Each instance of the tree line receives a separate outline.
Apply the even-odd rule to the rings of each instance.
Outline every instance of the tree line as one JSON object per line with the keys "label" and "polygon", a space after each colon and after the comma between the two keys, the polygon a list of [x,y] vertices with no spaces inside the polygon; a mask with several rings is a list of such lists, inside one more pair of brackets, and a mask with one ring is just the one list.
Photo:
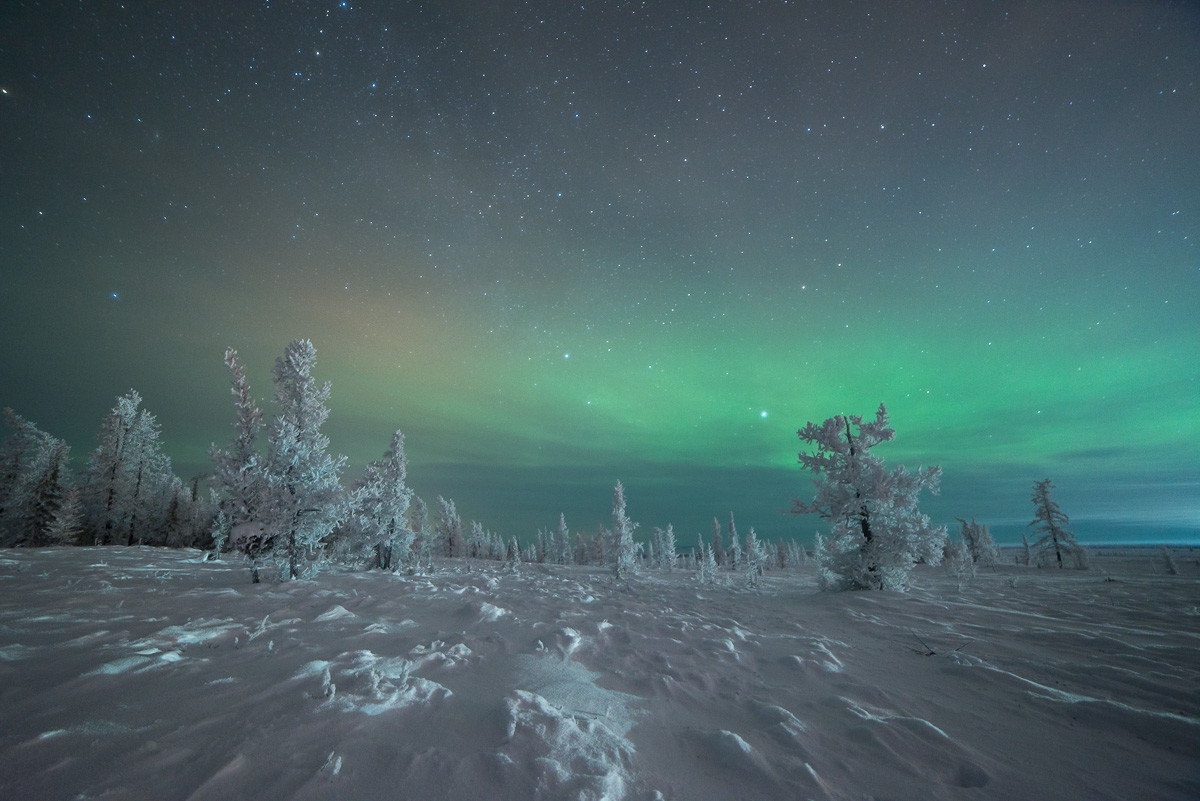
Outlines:
{"label": "tree line", "polygon": [[[160,441],[160,426],[134,389],[119,398],[103,422],[82,476],[76,481],[70,468],[70,446],[9,409],[4,409],[8,434],[0,446],[0,547],[138,544],[212,549],[214,557],[233,550],[247,558],[254,582],[268,566],[283,580],[312,576],[325,561],[413,572],[428,569],[434,556],[570,564],[608,565],[620,580],[645,567],[670,570],[684,563],[704,582],[714,581],[721,569],[741,574],[747,586],[756,586],[764,570],[806,564],[808,554],[796,542],[761,542],[753,528],[740,538],[731,512],[726,533],[715,518],[710,541],[680,549],[672,525],[655,529],[644,542],[636,542],[621,482],[614,486],[612,525],[589,535],[571,533],[562,514],[554,531],[539,530],[532,544],[494,534],[475,521],[465,527],[452,500],[438,496],[434,522],[424,501],[408,487],[404,435],[397,429],[384,453],[348,486],[344,481],[346,458],[332,454],[322,428],[329,415],[330,384],[315,381],[316,349],[307,338],[291,342],[273,366],[274,414],[267,420],[252,392],[244,366],[232,347],[225,352],[235,410],[234,436],[226,445],[209,449],[213,464],[207,495],[201,495],[199,477],[186,486],[174,473]],[[888,468],[870,449],[895,437],[882,404],[873,421],[841,414],[797,432],[810,449],[799,454],[800,465],[812,474],[817,491],[811,501],[794,500],[792,511],[829,520],[828,532],[817,537],[815,552],[823,589],[904,589],[914,564],[945,562],[960,575],[995,561],[997,550],[986,525],[964,520],[957,542],[917,509],[921,490],[937,492],[940,468]],[[1051,497],[1048,478],[1034,485],[1037,562],[1086,567],[1086,554],[1065,526],[1068,520]],[[1025,562],[1031,562],[1031,547],[1025,539]]]}

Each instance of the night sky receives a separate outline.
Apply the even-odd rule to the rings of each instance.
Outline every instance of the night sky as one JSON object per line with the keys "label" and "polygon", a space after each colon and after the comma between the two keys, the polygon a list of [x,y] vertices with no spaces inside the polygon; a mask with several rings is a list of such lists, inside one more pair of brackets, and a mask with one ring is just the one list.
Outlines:
{"label": "night sky", "polygon": [[257,396],[271,397],[270,366],[291,339],[309,337],[319,349],[317,379],[332,381],[331,448],[350,457],[349,481],[403,429],[413,487],[431,503],[441,493],[497,533],[527,537],[565,512],[570,528],[590,532],[609,520],[613,484],[620,478],[641,533],[672,521],[685,544],[733,509],[741,531],[809,539],[819,520],[782,514],[812,483],[797,465],[798,427],[841,413],[870,415],[885,402],[898,438],[878,451],[891,464],[943,466],[943,493],[921,504],[939,523],[973,515],[1010,543],[1032,517],[1031,484],[1048,476],[1081,541],[1200,539],[1200,9],[1187,2],[742,3],[640,2],[9,2],[0,12],[0,401],[70,443],[81,464],[117,395],[135,387],[162,425],[165,443],[183,480],[209,470],[207,447],[234,434],[224,347],[241,351]]}

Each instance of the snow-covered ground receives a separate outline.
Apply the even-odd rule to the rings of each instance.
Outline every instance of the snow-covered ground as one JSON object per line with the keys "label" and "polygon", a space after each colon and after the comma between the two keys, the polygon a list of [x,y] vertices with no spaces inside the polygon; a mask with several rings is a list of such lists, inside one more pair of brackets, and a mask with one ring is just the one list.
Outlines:
{"label": "snow-covered ground", "polygon": [[1200,571],[1194,550],[1175,550],[1180,575],[1167,576],[1155,551],[1099,552],[1087,573],[1008,566],[985,571],[961,589],[938,568],[918,568],[912,592],[819,593],[812,568],[768,573],[761,590],[698,585],[692,572],[646,572],[618,584],[599,569],[526,565],[514,573],[492,563],[446,562],[428,577],[329,570],[314,581],[250,584],[247,568],[233,558],[207,563],[197,551],[113,547],[0,551],[0,799],[652,799],[1200,799]]}

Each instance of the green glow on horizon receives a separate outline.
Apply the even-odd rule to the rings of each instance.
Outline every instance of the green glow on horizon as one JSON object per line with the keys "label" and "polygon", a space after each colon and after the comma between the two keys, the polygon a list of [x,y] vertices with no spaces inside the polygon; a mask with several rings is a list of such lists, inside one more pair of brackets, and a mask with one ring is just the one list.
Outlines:
{"label": "green glow on horizon", "polygon": [[[516,14],[499,3],[417,16],[405,5],[379,12],[389,35],[363,48],[359,8],[319,22],[291,7],[71,13],[18,13],[25,39],[76,42],[53,62],[38,48],[19,50],[1,113],[0,252],[5,268],[0,401],[71,443],[81,464],[113,399],[134,386],[162,423],[164,442],[184,478],[206,471],[208,446],[230,436],[232,416],[222,350],[239,349],[258,397],[270,399],[271,363],[291,339],[309,337],[319,350],[317,378],[333,382],[328,435],[354,476],[403,429],[415,487],[453,498],[504,532],[525,536],[564,506],[588,525],[603,518],[613,481],[624,480],[632,514],[689,530],[735,507],[768,537],[815,527],[775,514],[808,485],[797,467],[798,428],[840,413],[869,416],[883,402],[898,436],[879,451],[892,464],[943,466],[945,493],[931,504],[943,523],[960,514],[1020,521],[1032,480],[1054,477],[1067,512],[1200,532],[1200,161],[1197,148],[1200,17],[1185,3],[1118,4],[1101,16],[1076,3],[1002,9],[973,3],[916,15],[881,1],[844,13],[810,14],[785,5],[728,10],[664,3],[640,10],[537,2]],[[238,26],[262,31],[255,70],[242,70],[238,44],[209,32]],[[962,48],[935,45],[951,25]],[[986,70],[964,54],[987,51]],[[526,27],[526,11],[553,23]],[[869,47],[864,31],[889,32]]]}

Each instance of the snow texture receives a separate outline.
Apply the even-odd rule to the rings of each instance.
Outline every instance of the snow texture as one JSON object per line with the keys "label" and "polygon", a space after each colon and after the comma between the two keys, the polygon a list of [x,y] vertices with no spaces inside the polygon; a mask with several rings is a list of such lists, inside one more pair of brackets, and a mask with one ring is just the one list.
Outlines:
{"label": "snow texture", "polygon": [[941,567],[918,565],[909,592],[820,593],[816,566],[765,570],[752,590],[727,570],[717,583],[699,583],[693,570],[648,570],[618,581],[608,569],[526,564],[518,572],[461,560],[436,560],[427,575],[329,569],[319,579],[251,584],[239,560],[206,561],[198,551],[113,547],[0,550],[0,798],[51,801],[84,798],[185,800],[399,798],[442,799],[831,799],[1200,798],[1200,572],[1195,553],[1175,549],[1176,575],[1168,575],[1158,549],[1097,550],[1091,572],[1016,566],[1013,550],[960,589]]}

